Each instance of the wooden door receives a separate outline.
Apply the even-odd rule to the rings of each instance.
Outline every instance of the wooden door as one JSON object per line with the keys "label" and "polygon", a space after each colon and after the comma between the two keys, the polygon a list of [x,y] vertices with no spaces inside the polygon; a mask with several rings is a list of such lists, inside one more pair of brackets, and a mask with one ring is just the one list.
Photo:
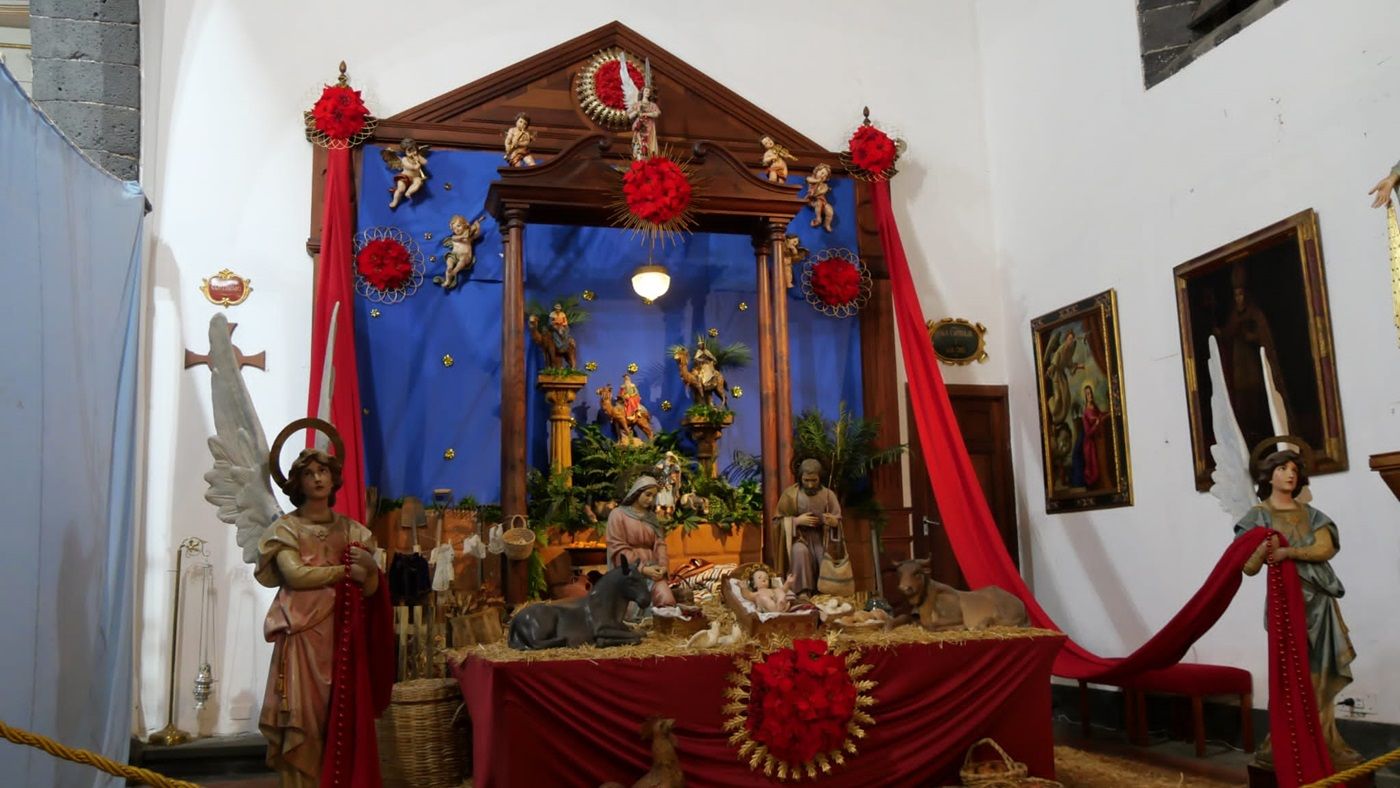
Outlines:
{"label": "wooden door", "polygon": [[[1007,391],[1006,386],[948,385],[949,397],[975,472],[980,482],[993,516],[1013,563],[1019,565],[1014,476],[1011,459]],[[934,579],[959,588],[966,588],[966,583],[951,549],[932,490],[922,451],[910,416],[910,445],[911,523],[913,530],[915,557],[930,559]]]}

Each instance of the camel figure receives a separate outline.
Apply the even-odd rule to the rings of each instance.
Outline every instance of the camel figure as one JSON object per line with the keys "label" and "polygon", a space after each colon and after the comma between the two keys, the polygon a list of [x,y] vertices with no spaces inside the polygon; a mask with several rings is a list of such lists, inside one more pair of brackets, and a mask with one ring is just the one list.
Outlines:
{"label": "camel figure", "polygon": [[696,404],[710,405],[711,394],[718,396],[721,407],[727,408],[727,386],[722,372],[715,367],[711,356],[703,348],[696,353],[698,365],[692,370],[689,364],[689,355],[684,349],[678,348],[674,355],[681,378]]}
{"label": "camel figure", "polygon": [[631,419],[627,417],[623,406],[614,402],[612,384],[607,384],[597,389],[596,393],[600,398],[600,409],[611,423],[618,438],[618,442],[624,445],[638,441],[633,432],[634,427],[642,433],[646,442],[650,442],[654,435],[651,415],[644,405],[640,405]]}
{"label": "camel figure", "polygon": [[537,316],[531,315],[528,320],[529,329],[533,340],[545,355],[545,367],[551,369],[563,368],[568,369],[577,369],[576,352],[576,343],[573,337],[567,333],[563,335],[566,341],[561,349],[556,343],[556,333],[543,325]]}

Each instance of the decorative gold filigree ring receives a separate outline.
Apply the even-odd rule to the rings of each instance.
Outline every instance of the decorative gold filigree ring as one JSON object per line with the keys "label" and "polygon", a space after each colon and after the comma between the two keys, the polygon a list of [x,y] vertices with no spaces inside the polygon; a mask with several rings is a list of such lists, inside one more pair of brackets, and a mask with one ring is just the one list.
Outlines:
{"label": "decorative gold filigree ring", "polygon": [[284,427],[273,442],[268,459],[268,467],[270,476],[279,489],[284,488],[288,481],[280,466],[280,454],[283,446],[287,439],[300,430],[308,428],[326,434],[335,449],[334,455],[343,461],[345,454],[344,443],[337,429],[327,421],[318,418],[306,417],[295,420]]}

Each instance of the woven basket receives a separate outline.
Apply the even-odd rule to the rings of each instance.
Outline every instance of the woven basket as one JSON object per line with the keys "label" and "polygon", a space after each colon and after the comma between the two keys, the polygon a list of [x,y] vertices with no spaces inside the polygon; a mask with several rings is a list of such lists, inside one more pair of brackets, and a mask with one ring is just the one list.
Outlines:
{"label": "woven basket", "polygon": [[376,725],[383,784],[391,788],[457,788],[468,774],[470,763],[470,746],[468,730],[457,718],[462,702],[461,689],[453,679],[418,679],[396,683],[393,687],[390,704]]}
{"label": "woven basket", "polygon": [[[969,788],[991,788],[1009,783],[1014,785],[1028,777],[1028,767],[1023,763],[1014,761],[999,744],[989,738],[983,738],[972,745],[967,752],[960,774],[963,785]],[[973,760],[974,753],[985,744],[996,751],[1000,758],[993,760]]]}
{"label": "woven basket", "polygon": [[537,539],[535,532],[528,527],[528,522],[524,515],[511,515],[510,522],[514,523],[518,519],[520,525],[512,527],[504,532],[502,538],[504,543],[506,556],[511,560],[522,561],[530,557]]}

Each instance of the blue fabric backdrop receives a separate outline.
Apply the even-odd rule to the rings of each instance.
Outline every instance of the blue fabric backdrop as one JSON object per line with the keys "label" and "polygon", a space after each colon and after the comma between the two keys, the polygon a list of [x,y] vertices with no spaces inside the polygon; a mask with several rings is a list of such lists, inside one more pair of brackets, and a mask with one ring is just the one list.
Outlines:
{"label": "blue fabric backdrop", "polygon": [[[0,719],[125,763],[132,723],[133,498],[141,228],[145,199],[134,183],[123,183],[93,165],[32,106],[8,71],[0,66],[0,335],[5,372],[0,378],[0,500],[5,501],[5,516],[0,522],[0,628],[9,644],[0,653]],[[38,750],[7,744],[0,747],[0,784],[19,786],[81,786],[123,784],[88,766],[60,761]]]}
{"label": "blue fabric backdrop", "polygon": [[[478,216],[502,157],[481,151],[433,151],[429,158],[430,179],[420,195],[392,212],[388,207],[392,176],[374,147],[365,152],[358,206],[358,229],[392,225],[408,233],[422,249],[427,273],[422,289],[399,304],[385,305],[357,297],[356,328],[365,429],[367,480],[386,496],[429,495],[436,486],[486,502],[498,500],[500,484],[501,239],[494,220],[487,216],[470,280],[446,294],[430,280],[444,269],[442,244],[451,215]],[[557,298],[593,291],[597,299],[581,303],[591,317],[574,330],[580,367],[592,360],[598,365],[574,410],[580,425],[598,420],[596,388],[610,382],[616,390],[629,363],[639,365],[633,379],[661,430],[676,430],[689,400],[666,348],[717,328],[719,343],[744,342],[757,354],[756,266],[750,239],[736,235],[694,234],[655,253],[673,276],[670,291],[648,307],[631,291],[630,272],[645,261],[647,250],[642,238],[621,229],[528,225],[525,232],[526,298],[547,306]],[[813,407],[833,416],[842,400],[858,412],[861,408],[859,320],[827,318],[802,301],[799,285],[790,292],[789,317],[794,412]],[[743,389],[743,397],[729,399],[737,419],[721,443],[722,467],[736,450],[760,453],[758,366],[724,371],[729,385]],[[853,185],[845,178],[833,180],[832,201],[838,211],[832,234],[809,226],[811,209],[801,211],[790,228],[813,253],[825,248],[856,248]],[[546,405],[533,383],[542,359],[531,343],[526,370],[531,389],[526,425],[504,425],[505,429],[529,428],[529,460],[534,468],[548,466]],[[675,406],[667,413],[659,407],[665,399]]]}

